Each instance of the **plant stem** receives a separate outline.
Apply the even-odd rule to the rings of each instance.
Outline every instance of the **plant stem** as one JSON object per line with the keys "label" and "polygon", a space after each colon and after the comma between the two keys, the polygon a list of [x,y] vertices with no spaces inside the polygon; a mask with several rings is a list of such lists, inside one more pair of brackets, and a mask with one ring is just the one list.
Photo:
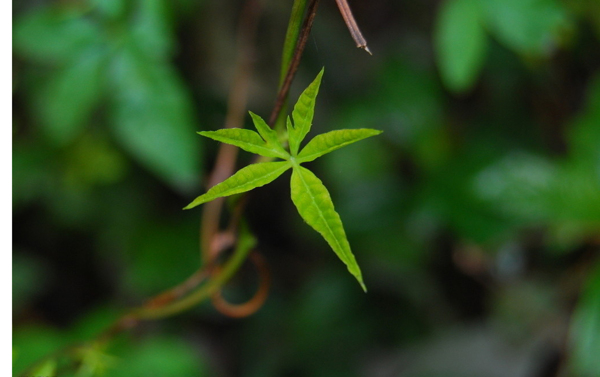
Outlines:
{"label": "plant stem", "polygon": [[291,85],[296,73],[309,36],[319,3],[319,0],[310,0],[307,12],[298,40],[295,50],[284,80],[278,93],[274,108],[269,119],[269,125],[273,127],[287,99]]}
{"label": "plant stem", "polygon": [[[250,79],[253,70],[255,50],[254,46],[256,32],[261,5],[261,0],[250,0],[245,4],[238,28],[239,52],[236,67],[235,77],[228,100],[228,108],[224,128],[242,128],[246,114],[247,102]],[[202,214],[200,233],[200,242],[202,259],[204,263],[210,263],[220,251],[214,241],[216,239],[224,202],[224,198],[220,198],[205,204]],[[221,144],[213,170],[208,181],[208,188],[226,179],[233,174],[237,157],[238,148],[227,144]]]}
{"label": "plant stem", "polygon": [[[134,327],[142,320],[164,318],[181,312],[195,306],[219,292],[222,286],[229,281],[245,261],[255,244],[255,239],[243,229],[239,229],[235,251],[220,272],[201,287],[184,297],[189,292],[205,280],[214,269],[214,260],[223,247],[214,247],[216,237],[219,233],[218,226],[224,203],[215,201],[206,204],[204,208],[201,235],[202,255],[206,265],[181,284],[150,299],[145,306],[132,310],[118,319],[114,324],[87,343],[108,341],[118,334]],[[245,114],[247,95],[254,53],[253,42],[256,29],[261,0],[250,0],[246,3],[239,29],[242,53],[236,69],[236,76],[228,104],[229,110],[224,127],[235,127],[242,124]],[[319,0],[311,0],[308,6],[308,13],[298,34],[296,46],[288,67],[286,75],[280,88],[272,115],[276,119],[286,99],[301,58],[316,12]],[[237,155],[237,148],[223,144],[208,183],[217,183],[229,177],[232,173]],[[242,198],[236,206],[228,228],[230,232],[237,232],[245,202]],[[47,360],[67,354],[86,343],[78,343],[45,357],[33,365],[32,368]],[[293,11],[293,18],[306,7],[305,0],[296,0]],[[264,288],[259,288],[258,301],[264,300]],[[284,50],[284,60],[290,43],[286,36],[286,46]],[[282,72],[288,63],[282,62]],[[290,25],[287,32],[294,28]],[[258,262],[256,267],[263,268]],[[294,38],[292,33],[290,41]]]}
{"label": "plant stem", "polygon": [[367,52],[372,55],[372,54],[367,45],[367,41],[363,36],[356,22],[349,6],[346,0],[336,0],[336,2],[344,20],[349,30],[351,35],[355,42],[357,47],[363,49]]}
{"label": "plant stem", "polygon": [[303,17],[307,4],[307,0],[294,0],[286,34],[283,50],[282,57],[279,88],[282,86],[288,71],[297,43],[301,28]]}
{"label": "plant stem", "polygon": [[162,318],[176,314],[195,306],[206,299],[210,297],[215,293],[234,275],[244,262],[248,254],[255,244],[255,239],[247,235],[240,237],[236,248],[233,254],[222,269],[220,273],[203,286],[182,299],[166,306],[155,308],[151,308],[143,307],[134,311],[130,314],[132,318],[140,320],[147,319],[157,319]]}

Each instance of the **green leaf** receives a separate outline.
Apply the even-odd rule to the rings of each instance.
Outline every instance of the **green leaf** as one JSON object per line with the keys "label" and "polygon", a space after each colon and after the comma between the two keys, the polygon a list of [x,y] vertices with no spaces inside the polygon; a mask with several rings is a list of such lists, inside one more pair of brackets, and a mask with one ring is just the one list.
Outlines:
{"label": "green leaf", "polygon": [[94,7],[94,11],[97,11],[102,17],[111,21],[120,21],[126,13],[128,5],[125,1],[121,0],[90,0],[90,4]]}
{"label": "green leaf", "polygon": [[572,367],[575,371],[577,376],[588,377],[592,377],[597,376],[600,369],[600,334],[600,265],[597,265],[590,276],[586,287],[575,311],[571,325],[570,337],[571,355],[571,361]]}
{"label": "green leaf", "polygon": [[561,35],[569,29],[571,22],[563,6],[555,0],[482,0],[486,13],[486,23],[489,27],[490,32],[508,47],[520,53],[532,55],[547,55],[552,52],[560,41]]}
{"label": "green leaf", "polygon": [[117,362],[117,358],[106,353],[104,349],[106,345],[99,342],[93,342],[95,343],[85,344],[76,351],[77,355],[80,359],[80,365],[77,372],[77,377],[92,377],[105,375],[106,371],[112,369]]}
{"label": "green leaf", "polygon": [[190,209],[220,197],[224,197],[245,192],[265,185],[273,181],[291,167],[291,163],[286,160],[281,162],[272,162],[252,164],[246,167],[241,169],[233,175],[224,181],[214,186],[206,193],[198,197],[183,209]]}
{"label": "green leaf", "polygon": [[382,131],[371,129],[347,129],[343,130],[337,130],[318,135],[309,142],[306,146],[299,154],[297,158],[298,162],[300,163],[312,161],[321,156],[348,145],[366,138],[380,134]]}
{"label": "green leaf", "polygon": [[52,62],[66,62],[77,56],[85,49],[101,40],[101,33],[97,26],[90,20],[81,16],[79,12],[73,9],[53,7],[44,7],[28,13],[14,21],[13,44],[17,52],[45,63]]}
{"label": "green leaf", "polygon": [[254,124],[259,133],[266,142],[270,146],[284,152],[286,156],[289,155],[285,150],[279,141],[277,132],[267,125],[267,124],[261,117],[256,114],[249,112],[252,118]]}
{"label": "green leaf", "polygon": [[461,92],[469,89],[473,85],[479,74],[483,65],[488,40],[485,31],[483,21],[483,12],[478,0],[448,0],[443,3],[437,18],[434,35],[438,63],[442,79],[447,87],[454,92]]}
{"label": "green leaf", "polygon": [[215,131],[209,131],[197,132],[201,135],[218,141],[236,146],[246,151],[268,157],[280,158],[285,159],[289,158],[289,154],[280,148],[275,148],[269,145],[254,131],[245,129],[233,128],[228,128]]}
{"label": "green leaf", "polygon": [[184,86],[170,65],[157,63],[148,64],[146,57],[138,51],[134,45],[128,45],[123,48],[114,59],[111,79],[114,89],[113,127],[118,139],[130,153],[151,171],[171,185],[181,190],[188,190],[199,181],[200,145],[193,135],[197,127],[193,114],[191,100]]}
{"label": "green leaf", "polygon": [[170,377],[186,376],[195,377],[210,376],[208,365],[201,352],[197,352],[192,345],[186,342],[180,337],[160,337],[147,337],[136,343],[129,346],[123,353],[124,353],[118,364],[110,372],[111,377],[153,376]]}
{"label": "green leaf", "polygon": [[131,30],[131,34],[136,44],[145,55],[158,60],[168,58],[172,53],[174,49],[174,40],[170,2],[163,0],[145,0],[139,2],[132,23]]}
{"label": "green leaf", "polygon": [[596,75],[590,82],[587,90],[585,110],[578,116],[573,124],[567,128],[570,153],[570,155],[581,163],[590,165],[597,170],[598,177],[600,177],[600,141],[600,127],[597,126],[600,124],[600,75]]}
{"label": "green leaf", "polygon": [[71,341],[61,332],[53,328],[34,326],[28,326],[24,327],[16,327],[12,339],[14,352],[16,352],[17,357],[13,362],[13,371],[14,375],[20,375],[27,371],[35,363],[52,353],[68,345]]}
{"label": "green leaf", "polygon": [[360,269],[352,253],[339,215],[335,210],[329,193],[321,180],[317,177],[309,170],[296,164],[293,170],[291,181],[291,197],[301,216],[310,226],[322,235],[337,255],[346,265],[350,273],[355,276],[362,288],[366,291],[366,287],[363,281]]}
{"label": "green leaf", "polygon": [[51,140],[60,145],[63,145],[74,139],[86,124],[92,112],[102,97],[104,90],[104,67],[106,62],[104,49],[92,48],[79,55],[73,62],[53,75],[45,87],[40,90],[34,104],[44,130]]}
{"label": "green leaf", "polygon": [[292,112],[293,124],[292,128],[288,122],[289,143],[292,155],[297,155],[300,144],[310,130],[313,118],[316,99],[324,71],[324,67],[319,73],[316,78],[300,96]]}
{"label": "green leaf", "polygon": [[56,376],[57,363],[55,359],[50,359],[39,365],[39,366],[32,370],[31,375],[34,376],[52,377]]}

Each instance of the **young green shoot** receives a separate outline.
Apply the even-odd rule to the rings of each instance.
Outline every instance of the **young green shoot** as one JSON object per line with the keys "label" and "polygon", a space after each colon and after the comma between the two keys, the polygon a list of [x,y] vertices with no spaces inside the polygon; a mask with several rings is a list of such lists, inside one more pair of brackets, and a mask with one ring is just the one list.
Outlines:
{"label": "young green shoot", "polygon": [[366,287],[363,281],[362,274],[349,245],[340,216],[335,210],[330,194],[319,178],[300,164],[312,161],[335,150],[363,139],[380,134],[382,131],[371,129],[349,129],[337,130],[317,135],[301,150],[300,145],[310,130],[314,115],[315,104],[324,70],[321,70],[317,77],[300,96],[287,122],[289,151],[280,142],[276,132],[270,128],[260,116],[250,112],[254,124],[258,132],[244,129],[226,129],[198,132],[203,136],[238,147],[246,151],[270,158],[276,158],[284,161],[255,163],[243,168],[224,181],[212,187],[204,194],[198,197],[183,209],[190,209],[215,199],[245,192],[272,182],[290,168],[292,169],[291,186],[291,198],[299,213],[306,223],[323,236],[326,241],[366,292]]}

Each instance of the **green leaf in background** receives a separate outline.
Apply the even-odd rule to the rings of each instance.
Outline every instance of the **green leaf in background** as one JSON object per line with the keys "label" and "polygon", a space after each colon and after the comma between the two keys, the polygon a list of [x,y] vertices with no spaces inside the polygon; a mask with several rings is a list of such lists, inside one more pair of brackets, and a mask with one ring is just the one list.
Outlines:
{"label": "green leaf in background", "polygon": [[542,55],[547,55],[555,49],[560,40],[561,33],[570,28],[570,20],[564,8],[559,1],[552,0],[481,0],[486,13],[486,22],[492,34],[508,47],[519,53],[537,56]]}
{"label": "green leaf in background", "polygon": [[65,161],[65,165],[64,182],[74,187],[87,187],[95,185],[109,185],[120,180],[125,176],[128,169],[129,162],[123,153],[105,133],[99,130],[86,133],[77,139],[67,150],[68,157]]}
{"label": "green leaf in background", "polygon": [[232,195],[242,193],[267,184],[273,181],[291,167],[291,163],[286,160],[281,162],[270,162],[253,164],[241,169],[229,178],[222,182],[214,186],[206,193],[198,197],[183,209],[190,209],[199,205],[218,198]]}
{"label": "green leaf in background", "polygon": [[156,337],[145,340],[125,351],[115,368],[110,370],[110,376],[115,377],[150,376],[173,377],[199,377],[208,376],[207,366],[191,346],[181,339],[166,337]]}
{"label": "green leaf in background", "polygon": [[31,373],[32,377],[33,376],[53,377],[56,376],[57,363],[55,359],[51,359],[44,362],[33,370]]}
{"label": "green leaf in background", "polygon": [[104,68],[106,61],[104,50],[96,47],[91,47],[83,51],[72,61],[51,76],[47,84],[37,93],[37,97],[34,102],[35,109],[46,134],[55,144],[62,145],[69,143],[86,125],[92,112],[101,99],[104,93]]}
{"label": "green leaf in background", "polygon": [[598,178],[600,181],[600,97],[600,75],[597,75],[590,83],[587,93],[587,102],[585,110],[576,120],[574,124],[568,128],[568,135],[570,154],[581,164],[589,165],[591,169],[595,171]]}
{"label": "green leaf in background", "polygon": [[102,39],[100,31],[94,23],[88,19],[82,17],[78,11],[65,8],[44,7],[29,13],[14,21],[13,44],[16,51],[28,57],[39,60],[44,63],[61,62],[66,62],[78,56],[83,50],[99,43]]}
{"label": "green leaf in background", "polygon": [[483,22],[483,13],[479,0],[448,0],[443,3],[438,14],[434,34],[437,59],[442,79],[447,87],[454,92],[462,92],[471,88],[479,75],[484,61],[488,41]]}
{"label": "green leaf in background", "polygon": [[95,7],[94,10],[99,12],[104,18],[112,20],[117,20],[122,17],[125,13],[129,2],[122,0],[90,0],[90,3]]}
{"label": "green leaf in background", "polygon": [[158,60],[168,58],[174,49],[174,37],[172,34],[172,16],[169,1],[161,0],[146,0],[137,2],[131,27],[131,35],[135,43],[140,49],[144,55]]}
{"label": "green leaf in background", "polygon": [[30,326],[28,327],[21,327],[18,331],[14,331],[12,339],[13,349],[16,355],[13,361],[13,374],[18,375],[23,372],[44,357],[52,353],[69,344],[69,340],[59,331],[53,328],[36,326],[37,327]]}
{"label": "green leaf in background", "polygon": [[261,136],[266,142],[270,147],[275,148],[289,157],[289,154],[285,150],[279,141],[279,139],[276,131],[269,127],[265,121],[259,116],[253,112],[249,112],[255,126],[257,130]]}
{"label": "green leaf in background", "polygon": [[197,132],[201,135],[212,139],[218,141],[236,146],[246,151],[263,156],[284,159],[289,157],[289,154],[280,147],[279,148],[268,145],[255,131],[236,128],[229,128],[215,131],[209,131]]}
{"label": "green leaf in background", "polygon": [[322,235],[337,255],[346,265],[350,273],[356,278],[363,289],[366,293],[366,287],[363,281],[361,271],[350,248],[340,217],[336,211],[328,191],[319,178],[314,175],[311,171],[298,165],[294,167],[291,180],[291,197],[302,218],[314,229]]}
{"label": "green leaf in background", "polygon": [[118,139],[131,154],[155,174],[176,188],[186,190],[194,186],[198,180],[200,160],[199,144],[193,136],[196,127],[190,99],[174,70],[169,65],[157,63],[149,64],[146,57],[133,45],[127,45],[115,56],[110,77],[114,91],[113,127]]}
{"label": "green leaf in background", "polygon": [[314,114],[315,104],[324,70],[323,68],[314,80],[300,96],[292,112],[293,123],[293,127],[289,127],[290,123],[288,122],[289,143],[291,154],[295,156],[298,152],[300,144],[310,130]]}
{"label": "green leaf in background", "polygon": [[47,282],[47,272],[42,261],[38,258],[20,254],[16,249],[12,261],[12,307],[13,315],[17,315],[25,308],[30,305],[32,300],[43,288]]}
{"label": "green leaf in background", "polygon": [[571,358],[570,363],[577,376],[582,377],[596,377],[600,368],[600,332],[600,265],[597,265],[590,275],[585,289],[577,307],[571,323],[570,341],[571,353]]}
{"label": "green leaf in background", "polygon": [[76,376],[79,377],[93,377],[106,375],[106,372],[112,369],[116,364],[117,358],[106,353],[105,349],[107,345],[104,343],[98,342],[96,343],[86,344],[77,349],[76,353],[80,360],[80,364]]}
{"label": "green leaf in background", "polygon": [[309,142],[298,155],[297,159],[299,163],[312,161],[321,156],[348,145],[366,138],[380,134],[382,131],[371,129],[347,129],[343,130],[337,130],[318,135]]}

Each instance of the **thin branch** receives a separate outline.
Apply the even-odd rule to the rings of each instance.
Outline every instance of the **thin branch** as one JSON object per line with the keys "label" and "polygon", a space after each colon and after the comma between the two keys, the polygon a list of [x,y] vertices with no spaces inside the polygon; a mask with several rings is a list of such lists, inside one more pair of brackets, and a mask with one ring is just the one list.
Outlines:
{"label": "thin branch", "polygon": [[[269,282],[269,278],[264,262],[259,255],[251,257],[257,268],[262,279],[257,293],[248,303],[236,306],[225,302],[219,294],[221,287],[230,280],[246,259],[255,242],[235,235],[246,201],[244,197],[235,207],[228,229],[222,233],[217,230],[223,205],[222,201],[209,207],[214,201],[206,204],[204,208],[201,241],[205,265],[184,282],[173,288],[162,293],[147,301],[145,305],[129,312],[121,317],[111,326],[91,341],[103,343],[111,339],[118,334],[134,327],[142,320],[163,318],[184,311],[211,297],[220,306],[226,307],[234,316],[252,312],[264,302]],[[242,54],[237,68],[232,92],[228,100],[229,110],[225,123],[226,128],[242,125],[246,107],[247,95],[254,54],[253,43],[261,0],[248,0],[240,24],[240,36],[242,43]],[[272,113],[276,119],[287,96],[305,47],[316,12],[319,0],[311,0],[292,60]],[[232,174],[237,154],[237,148],[231,148],[227,145],[222,145],[213,171],[209,180],[209,187],[221,181]],[[217,275],[213,274],[216,264],[216,255],[230,244],[236,244],[235,251]],[[29,369],[30,370],[46,360],[68,353],[90,342],[76,344],[45,357]],[[197,290],[191,291],[209,277],[213,277]],[[220,236],[223,242],[215,242]]]}
{"label": "thin branch", "polygon": [[[250,0],[245,5],[238,29],[239,50],[238,61],[236,67],[235,77],[228,101],[228,110],[224,128],[242,128],[246,114],[247,103],[250,79],[253,70],[255,50],[254,43],[261,5],[261,0]],[[221,215],[225,198],[220,198],[204,205],[201,219],[200,240],[202,259],[204,263],[212,261],[220,251],[214,241],[217,237]],[[226,179],[233,174],[238,152],[238,147],[222,143],[220,147],[213,170],[208,181],[208,188]]]}
{"label": "thin branch", "polygon": [[319,0],[312,0],[308,6],[307,15],[303,24],[294,53],[285,78],[278,93],[274,108],[269,119],[269,125],[273,127],[287,99],[291,85],[296,73],[302,56],[309,36],[319,3]]}
{"label": "thin branch", "polygon": [[349,6],[346,0],[335,0],[338,6],[344,20],[349,30],[351,35],[355,42],[358,48],[364,49],[367,52],[372,55],[372,54],[367,45],[367,41],[363,36],[356,22]]}
{"label": "thin branch", "polygon": [[294,54],[295,49],[297,45],[298,37],[300,33],[307,5],[307,0],[294,0],[286,34],[283,48],[280,75],[280,83],[279,81],[280,88],[283,83],[287,74],[290,62]]}

